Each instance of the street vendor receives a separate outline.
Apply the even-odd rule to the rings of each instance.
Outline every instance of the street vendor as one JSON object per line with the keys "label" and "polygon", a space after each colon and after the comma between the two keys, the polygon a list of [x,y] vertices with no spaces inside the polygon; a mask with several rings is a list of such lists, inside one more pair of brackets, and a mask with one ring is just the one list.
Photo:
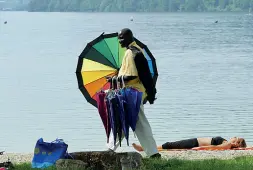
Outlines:
{"label": "street vendor", "polygon": [[[147,101],[151,104],[154,104],[156,92],[156,88],[151,75],[149,69],[148,63],[144,55],[143,51],[137,44],[134,40],[133,34],[131,30],[127,28],[125,28],[120,31],[118,36],[119,42],[122,47],[126,47],[127,49],[123,58],[121,67],[118,73],[117,78],[118,82],[124,80],[125,86],[128,87],[132,87],[143,93],[142,98],[142,103],[140,107],[140,111],[138,115],[138,120],[136,124],[136,128],[135,133],[142,147],[146,154],[152,158],[160,158],[161,156],[158,151],[157,147],[156,142],[153,136],[151,127],[144,113],[144,108],[143,103],[144,105]],[[108,145],[109,150],[115,151],[119,145],[119,141],[114,145],[113,135],[111,135]]]}

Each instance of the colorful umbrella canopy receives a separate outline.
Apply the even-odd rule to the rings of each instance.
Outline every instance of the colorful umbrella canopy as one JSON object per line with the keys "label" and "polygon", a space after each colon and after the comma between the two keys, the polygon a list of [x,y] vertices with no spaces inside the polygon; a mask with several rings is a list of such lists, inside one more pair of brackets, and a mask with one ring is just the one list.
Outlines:
{"label": "colorful umbrella canopy", "polygon": [[[122,48],[118,40],[118,33],[106,34],[103,33],[98,37],[92,41],[87,44],[87,45],[79,57],[77,66],[76,70],[76,74],[78,82],[79,88],[82,93],[88,102],[97,107],[96,92],[102,90],[106,90],[110,88],[110,83],[106,79],[107,75],[111,77],[117,74],[122,62],[126,48]],[[149,50],[147,46],[135,38],[136,43],[143,49],[145,57],[148,61],[150,72],[152,75],[155,85],[158,75],[155,59],[152,54]]]}

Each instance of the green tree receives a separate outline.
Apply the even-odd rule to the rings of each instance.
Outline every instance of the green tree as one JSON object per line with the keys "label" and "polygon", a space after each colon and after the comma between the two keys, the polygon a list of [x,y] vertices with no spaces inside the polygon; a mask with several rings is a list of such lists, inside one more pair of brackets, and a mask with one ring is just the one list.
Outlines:
{"label": "green tree", "polygon": [[208,11],[247,11],[253,8],[253,0],[31,0],[27,8],[30,11],[88,11],[92,10],[93,11],[110,12],[108,11],[127,12],[182,12],[187,11],[191,12]]}

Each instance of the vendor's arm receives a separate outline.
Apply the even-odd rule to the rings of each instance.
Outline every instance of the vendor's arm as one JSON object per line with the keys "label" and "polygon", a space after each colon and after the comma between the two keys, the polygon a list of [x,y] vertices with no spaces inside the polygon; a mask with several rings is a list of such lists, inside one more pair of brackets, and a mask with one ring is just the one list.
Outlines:
{"label": "vendor's arm", "polygon": [[123,75],[125,76],[119,76],[118,79],[119,82],[120,80],[121,82],[122,78],[123,77],[124,82],[127,82],[136,78],[138,77],[136,76],[129,76]]}
{"label": "vendor's arm", "polygon": [[128,49],[126,52],[124,57],[123,58],[120,70],[119,71],[118,81],[121,82],[123,77],[124,82],[129,82],[127,81],[133,80],[138,77],[138,72],[137,72],[133,58],[134,58],[134,55],[132,51]]}

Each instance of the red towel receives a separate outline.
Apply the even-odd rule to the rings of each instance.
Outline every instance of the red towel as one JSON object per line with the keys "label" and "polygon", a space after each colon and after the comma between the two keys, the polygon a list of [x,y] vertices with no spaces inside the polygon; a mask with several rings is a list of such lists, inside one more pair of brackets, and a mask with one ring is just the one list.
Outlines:
{"label": "red towel", "polygon": [[[249,147],[245,148],[240,148],[226,149],[217,149],[219,148],[215,149],[210,149],[198,150],[194,150],[197,151],[216,151],[231,150],[253,150],[253,147]],[[182,151],[193,150],[191,149],[160,149],[158,150],[162,152],[163,151]]]}

